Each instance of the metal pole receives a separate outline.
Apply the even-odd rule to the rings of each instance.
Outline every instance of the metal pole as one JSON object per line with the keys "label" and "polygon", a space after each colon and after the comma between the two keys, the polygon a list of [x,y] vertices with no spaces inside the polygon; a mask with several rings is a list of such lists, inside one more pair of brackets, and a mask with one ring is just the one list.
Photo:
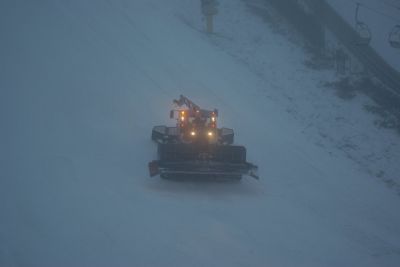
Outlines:
{"label": "metal pole", "polygon": [[213,33],[213,15],[208,15],[206,16],[207,26],[207,33]]}

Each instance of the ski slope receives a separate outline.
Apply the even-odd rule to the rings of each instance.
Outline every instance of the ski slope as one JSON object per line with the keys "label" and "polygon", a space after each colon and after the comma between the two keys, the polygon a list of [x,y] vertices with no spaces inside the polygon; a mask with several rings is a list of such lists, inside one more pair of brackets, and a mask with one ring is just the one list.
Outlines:
{"label": "ski slope", "polygon": [[[333,156],[311,142],[302,133],[298,123],[272,98],[265,97],[266,83],[247,66],[216,45],[203,33],[189,26],[178,15],[183,1],[133,1],[121,0],[49,1],[6,0],[0,2],[0,119],[0,266],[398,266],[400,261],[400,230],[399,197],[363,172],[346,157]],[[170,124],[168,113],[173,99],[182,93],[206,108],[219,108],[220,125],[235,128],[237,143],[247,145],[249,161],[259,164],[261,181],[246,179],[239,183],[172,182],[147,177],[147,163],[155,157],[156,146],[150,141],[151,126],[158,124]],[[276,47],[276,54],[290,55],[288,46]]]}

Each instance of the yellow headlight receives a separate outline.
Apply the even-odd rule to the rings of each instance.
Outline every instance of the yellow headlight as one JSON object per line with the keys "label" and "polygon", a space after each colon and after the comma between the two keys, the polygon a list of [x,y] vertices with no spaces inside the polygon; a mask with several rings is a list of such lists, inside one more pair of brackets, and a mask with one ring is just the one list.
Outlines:
{"label": "yellow headlight", "polygon": [[192,135],[190,136],[195,136],[196,134],[195,130],[194,132],[193,130],[190,134]]}
{"label": "yellow headlight", "polygon": [[213,136],[213,132],[209,131],[211,132],[208,132],[208,136]]}

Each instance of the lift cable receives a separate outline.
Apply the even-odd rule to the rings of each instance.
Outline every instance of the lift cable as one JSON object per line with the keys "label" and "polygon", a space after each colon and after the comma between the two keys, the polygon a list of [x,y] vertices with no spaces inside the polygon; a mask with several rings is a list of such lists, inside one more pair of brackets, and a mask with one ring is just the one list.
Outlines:
{"label": "lift cable", "polygon": [[[368,10],[377,14],[393,21],[400,24],[400,19],[391,15],[388,14],[383,11],[379,10],[376,8],[372,7],[369,5],[367,5],[356,0],[340,0],[342,1],[350,4],[351,3],[358,5]],[[400,11],[400,7],[398,6],[391,5],[393,8],[394,7]],[[386,2],[383,3],[387,3],[385,4],[390,5]]]}

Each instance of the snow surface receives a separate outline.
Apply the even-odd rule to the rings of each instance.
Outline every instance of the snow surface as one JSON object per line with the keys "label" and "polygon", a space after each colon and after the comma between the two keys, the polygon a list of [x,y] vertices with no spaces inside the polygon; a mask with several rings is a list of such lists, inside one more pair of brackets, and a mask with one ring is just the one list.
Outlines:
{"label": "snow surface", "polygon": [[[379,124],[383,121],[379,116],[365,112],[366,107],[376,107],[375,103],[363,95],[357,95],[353,99],[345,101],[338,99],[334,90],[327,89],[324,83],[338,80],[333,70],[325,70],[317,71],[305,67],[304,63],[310,60],[299,46],[303,41],[289,28],[285,24],[281,18],[276,18],[269,24],[262,23],[266,18],[254,16],[253,12],[254,8],[258,8],[258,13],[265,13],[267,18],[278,16],[274,10],[263,1],[257,0],[245,0],[246,6],[240,1],[220,1],[220,9],[224,10],[216,18],[216,34],[210,38],[211,42],[219,47],[235,58],[240,63],[245,65],[262,80],[260,95],[280,105],[281,109],[290,114],[291,119],[296,119],[290,123],[298,123],[298,131],[302,132],[310,142],[325,149],[331,155],[340,157],[344,155],[357,163],[359,167],[380,180],[400,193],[400,167],[397,163],[400,156],[400,149],[399,136],[393,130],[381,128]],[[204,24],[197,14],[196,3],[188,2],[186,6],[181,7],[178,16],[191,27],[197,30],[201,30]],[[274,32],[286,32],[290,35],[284,36],[274,34]],[[275,27],[279,23],[278,29]]]}
{"label": "snow surface", "polygon": [[[314,131],[304,133],[303,106],[312,103],[309,112],[319,105],[337,105],[327,91],[318,98],[316,83],[334,78],[330,72],[313,72],[301,64],[305,56],[302,50],[275,33],[248,11],[241,1],[221,1],[216,26],[221,35],[209,36],[203,34],[199,3],[188,1],[108,1],[104,0],[66,1],[9,1],[0,1],[0,59],[0,115],[2,128],[0,136],[0,266],[360,266],[398,266],[400,261],[400,230],[399,197],[339,151],[330,153],[328,148],[315,145]],[[241,183],[171,182],[147,177],[147,162],[155,158],[155,146],[149,139],[151,127],[157,124],[171,124],[167,114],[173,100],[182,92],[201,106],[220,109],[220,125],[235,128],[237,142],[247,146],[249,160],[259,165],[261,180],[244,179]],[[331,111],[347,107],[344,113],[354,111],[372,129],[372,119],[354,103],[346,103]],[[261,63],[242,56],[254,53],[266,50],[270,59]],[[255,34],[263,28],[263,35],[252,41],[246,33]],[[287,111],[289,97],[298,117]],[[364,131],[356,122],[351,125],[358,131]],[[396,141],[389,131],[385,136]],[[327,102],[316,102],[325,96]],[[265,69],[258,68],[259,64],[266,64]]]}
{"label": "snow surface", "polygon": [[400,25],[400,0],[325,0],[351,25],[355,26],[355,15],[357,3],[361,3],[358,16],[359,20],[367,24],[371,31],[372,36],[371,45],[390,65],[400,72],[400,49],[391,47],[388,41],[390,33],[395,25]]}

